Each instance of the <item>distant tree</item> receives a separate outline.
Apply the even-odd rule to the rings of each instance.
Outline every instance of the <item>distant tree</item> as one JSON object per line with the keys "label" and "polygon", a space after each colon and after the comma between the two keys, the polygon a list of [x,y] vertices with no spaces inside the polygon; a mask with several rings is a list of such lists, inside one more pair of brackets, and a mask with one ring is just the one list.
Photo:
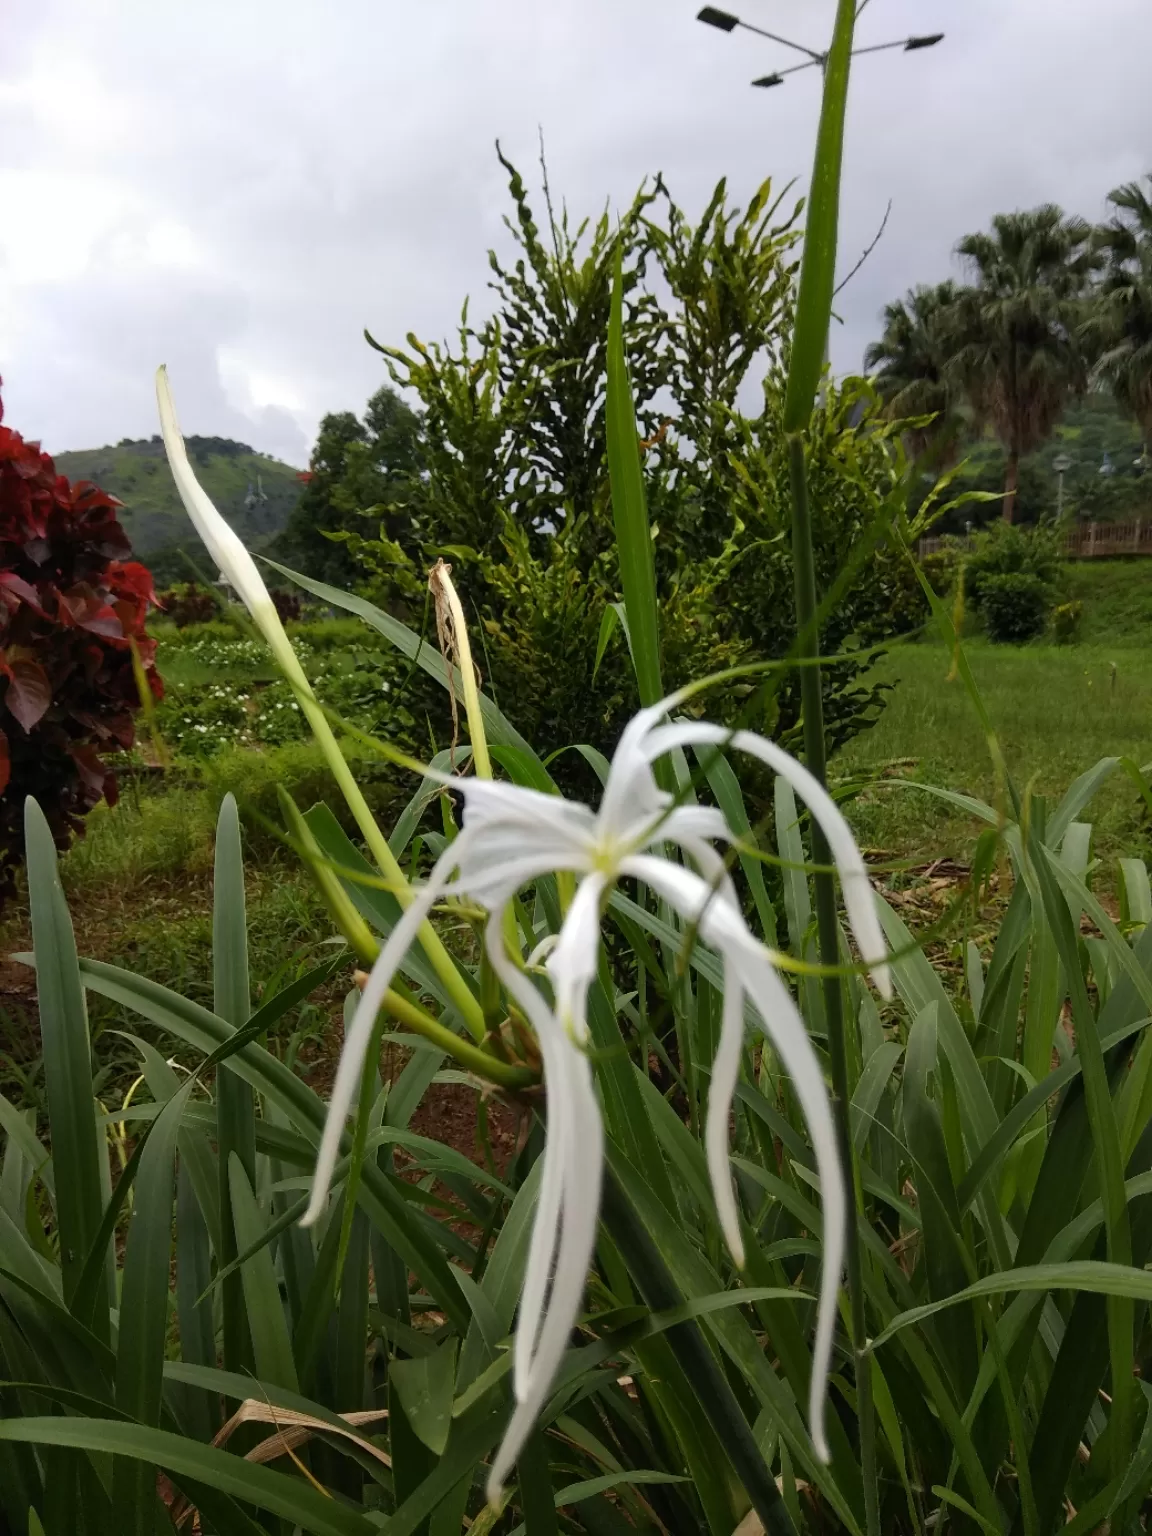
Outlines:
{"label": "distant tree", "polygon": [[1152,174],[1139,182],[1128,183],[1113,190],[1108,197],[1114,211],[1112,219],[1096,232],[1096,245],[1104,261],[1104,271],[1084,334],[1095,357],[1093,380],[1107,387],[1140,427],[1146,442],[1152,437],[1152,195]]}
{"label": "distant tree", "polygon": [[992,426],[1004,446],[1007,460],[1003,502],[1003,519],[1013,521],[1021,460],[1048,437],[1068,401],[1086,389],[1088,375],[1086,351],[1081,339],[1086,310],[1085,297],[1092,272],[1099,264],[1088,223],[1050,204],[1032,210],[994,216],[991,231],[966,235],[956,248],[976,279],[972,287],[960,290],[951,314],[955,322],[950,372],[964,388],[978,421]]}
{"label": "distant tree", "polygon": [[906,432],[907,448],[916,458],[927,457],[943,465],[954,455],[963,430],[962,393],[950,367],[955,343],[952,332],[959,289],[950,279],[936,285],[919,285],[884,309],[884,332],[879,340],[870,344],[865,353],[865,368],[873,373],[889,419],[931,417],[929,422]]}
{"label": "distant tree", "polygon": [[397,543],[403,550],[414,551],[418,541],[408,510],[411,488],[419,477],[423,459],[421,417],[388,386],[383,386],[367,403],[363,421],[347,411],[324,416],[310,462],[310,478],[290,517],[275,550],[284,560],[316,578],[336,585],[349,586],[361,572],[353,553],[359,537],[377,536]]}

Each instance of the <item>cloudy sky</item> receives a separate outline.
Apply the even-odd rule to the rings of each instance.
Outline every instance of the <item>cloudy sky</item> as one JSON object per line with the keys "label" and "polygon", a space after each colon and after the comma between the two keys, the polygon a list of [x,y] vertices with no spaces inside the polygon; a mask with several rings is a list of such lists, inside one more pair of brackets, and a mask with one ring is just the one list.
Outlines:
{"label": "cloudy sky", "polygon": [[[553,189],[577,213],[626,204],[641,178],[660,169],[681,206],[697,214],[721,174],[741,200],[768,174],[781,185],[808,172],[818,104],[816,70],[767,92],[749,89],[751,77],[792,62],[786,51],[745,31],[727,35],[697,24],[693,0],[0,0],[0,361],[7,421],[55,452],[153,433],[152,370],[168,362],[186,431],[234,436],[302,465],[322,412],[361,406],[383,373],[361,336],[365,324],[381,339],[444,336],[470,293],[475,315],[486,303],[487,247],[507,248],[505,187],[492,142],[532,172],[543,128]],[[1098,218],[1107,190],[1152,168],[1152,4],[1135,0],[870,0],[859,27],[860,44],[940,30],[947,39],[932,51],[863,58],[853,77],[840,265],[849,267],[893,200],[885,240],[842,298],[832,357],[838,369],[857,367],[883,303],[912,283],[946,276],[955,239],[999,210],[1051,200]],[[835,0],[728,0],[746,20],[820,46],[829,33]]]}

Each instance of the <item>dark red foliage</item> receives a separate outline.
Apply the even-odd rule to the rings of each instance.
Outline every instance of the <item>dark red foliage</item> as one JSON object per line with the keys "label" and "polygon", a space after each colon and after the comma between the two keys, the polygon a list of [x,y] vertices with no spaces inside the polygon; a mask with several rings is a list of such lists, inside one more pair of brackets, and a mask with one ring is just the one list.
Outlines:
{"label": "dark red foliage", "polygon": [[211,592],[194,582],[175,584],[158,595],[158,603],[165,616],[180,629],[196,624],[207,622],[217,617],[219,610],[218,600]]}
{"label": "dark red foliage", "polygon": [[272,590],[271,595],[273,604],[282,623],[298,621],[301,616],[302,607],[300,598],[297,594],[281,590]]}
{"label": "dark red foliage", "polygon": [[15,870],[22,861],[24,800],[30,794],[39,801],[61,849],[84,830],[83,818],[102,798],[114,805],[117,794],[116,777],[104,766],[99,753],[131,747],[134,739],[134,714],[140,703],[130,649],[134,640],[155,699],[164,691],[155,667],[155,644],[144,631],[148,607],[155,603],[150,572],[130,557],[130,544],[116,516],[120,503],[86,480],[73,484],[56,474],[52,459],[4,425],[0,407],[0,900],[11,894]]}

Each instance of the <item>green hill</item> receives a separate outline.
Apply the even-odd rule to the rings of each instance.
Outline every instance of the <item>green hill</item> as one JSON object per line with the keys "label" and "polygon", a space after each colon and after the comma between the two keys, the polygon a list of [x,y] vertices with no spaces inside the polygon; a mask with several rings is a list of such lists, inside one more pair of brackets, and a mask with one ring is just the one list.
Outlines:
{"label": "green hill", "polygon": [[[159,583],[188,578],[189,570],[177,552],[182,545],[197,562],[205,564],[202,547],[181,503],[158,435],[149,440],[124,440],[115,446],[55,454],[56,471],[72,479],[89,479],[124,503],[121,519],[137,557],[150,565]],[[256,452],[246,444],[220,438],[191,436],[186,440],[189,456],[205,490],[250,549],[263,549],[281,532],[303,488],[294,467]]]}

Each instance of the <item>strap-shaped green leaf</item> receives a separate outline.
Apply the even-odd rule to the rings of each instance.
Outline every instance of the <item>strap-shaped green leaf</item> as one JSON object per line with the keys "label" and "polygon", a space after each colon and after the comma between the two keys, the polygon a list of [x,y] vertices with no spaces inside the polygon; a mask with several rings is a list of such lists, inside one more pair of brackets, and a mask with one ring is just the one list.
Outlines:
{"label": "strap-shaped green leaf", "polygon": [[[36,802],[29,798],[24,811],[32,937],[37,960],[37,984],[44,1073],[49,1112],[61,1267],[65,1297],[70,1301],[81,1279],[87,1255],[100,1228],[104,1205],[98,1161],[104,1138],[98,1136],[87,1013],[72,925],[59,878],[56,851],[49,825]],[[102,1275],[96,1283],[97,1301],[92,1313],[92,1325],[99,1338],[109,1338],[108,1291]]]}

